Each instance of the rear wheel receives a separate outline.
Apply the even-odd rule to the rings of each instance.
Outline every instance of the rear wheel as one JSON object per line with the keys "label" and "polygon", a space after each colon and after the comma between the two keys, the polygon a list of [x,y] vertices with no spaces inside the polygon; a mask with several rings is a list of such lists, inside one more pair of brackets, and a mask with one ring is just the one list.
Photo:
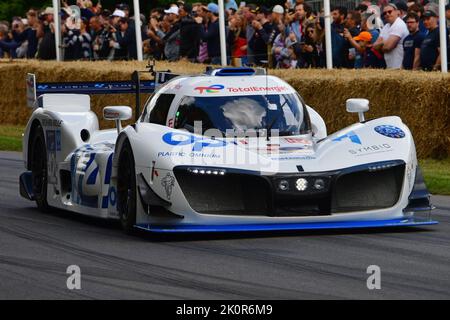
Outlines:
{"label": "rear wheel", "polygon": [[50,208],[47,201],[47,159],[46,146],[45,142],[44,133],[42,128],[39,124],[35,129],[32,134],[31,149],[30,148],[31,156],[32,187],[34,196],[37,206],[41,211],[45,212],[49,211]]}
{"label": "rear wheel", "polygon": [[117,187],[117,193],[118,209],[121,223],[123,228],[126,233],[132,233],[134,230],[134,226],[136,222],[136,178],[134,158],[129,140],[126,140],[119,156]]}

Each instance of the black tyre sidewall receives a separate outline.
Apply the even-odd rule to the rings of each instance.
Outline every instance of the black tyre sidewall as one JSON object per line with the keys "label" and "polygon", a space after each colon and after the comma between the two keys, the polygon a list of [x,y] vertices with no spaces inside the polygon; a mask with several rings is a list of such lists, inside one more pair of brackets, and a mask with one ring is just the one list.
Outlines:
{"label": "black tyre sidewall", "polygon": [[[47,188],[48,178],[47,157],[46,146],[45,142],[44,131],[40,125],[32,132],[31,155],[31,162],[33,190],[34,195],[37,206],[41,211],[47,212],[50,208],[47,201]],[[41,170],[43,172],[43,176],[40,178],[36,178],[39,174],[37,170]],[[36,179],[41,180],[36,182]]]}
{"label": "black tyre sidewall", "polygon": [[119,156],[118,184],[117,188],[118,192],[118,206],[120,219],[123,230],[127,233],[131,233],[135,230],[137,201],[136,200],[136,178],[134,158],[130,143],[126,140]]}

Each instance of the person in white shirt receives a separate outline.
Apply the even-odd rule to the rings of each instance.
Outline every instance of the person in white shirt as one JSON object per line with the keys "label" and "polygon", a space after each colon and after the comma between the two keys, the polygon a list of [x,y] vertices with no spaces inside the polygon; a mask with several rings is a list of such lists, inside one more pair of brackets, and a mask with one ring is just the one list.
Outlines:
{"label": "person in white shirt", "polygon": [[388,69],[397,69],[401,68],[404,54],[403,47],[403,39],[408,36],[409,32],[405,23],[400,17],[400,13],[395,4],[387,4],[383,10],[383,14],[386,23],[382,29],[379,37],[373,46],[378,51],[384,53],[385,62]]}

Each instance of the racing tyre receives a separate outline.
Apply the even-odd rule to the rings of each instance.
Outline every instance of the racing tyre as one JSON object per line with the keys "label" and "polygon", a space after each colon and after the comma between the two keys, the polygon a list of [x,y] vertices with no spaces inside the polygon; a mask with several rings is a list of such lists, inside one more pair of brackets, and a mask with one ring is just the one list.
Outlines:
{"label": "racing tyre", "polygon": [[118,209],[121,223],[124,231],[129,234],[133,233],[136,220],[136,178],[134,156],[128,139],[124,144],[119,156],[117,187],[117,193]]}
{"label": "racing tyre", "polygon": [[33,132],[31,144],[31,158],[32,188],[35,200],[38,207],[40,211],[47,212],[51,209],[50,208],[47,202],[47,159],[46,146],[45,142],[44,133],[42,128],[39,124]]}

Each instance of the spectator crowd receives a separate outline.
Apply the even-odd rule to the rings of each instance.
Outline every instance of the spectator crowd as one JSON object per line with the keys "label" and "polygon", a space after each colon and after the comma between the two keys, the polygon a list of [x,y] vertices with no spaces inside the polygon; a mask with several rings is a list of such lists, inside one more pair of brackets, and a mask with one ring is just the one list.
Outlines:
{"label": "spectator crowd", "polygon": [[[363,1],[356,5],[331,7],[331,35],[333,68],[377,68],[427,70],[441,70],[441,56],[438,6],[425,0],[412,0],[390,3],[385,0]],[[35,58],[43,60],[52,60],[56,59],[54,17],[58,13],[61,18],[62,48],[64,60],[131,60],[137,58],[135,21],[127,4],[119,4],[114,8],[103,8],[100,1],[78,0],[72,3],[62,1],[62,10],[57,13],[50,6],[42,10],[30,9],[24,17],[15,17],[10,21],[0,21],[0,58]],[[288,0],[272,7],[256,4],[242,2],[238,5],[235,0],[225,0],[226,48],[228,64],[236,66],[261,66],[275,68],[321,68],[326,67],[324,18],[323,10],[316,10],[305,0]],[[141,28],[144,58],[173,61],[183,60],[198,63],[220,64],[219,8],[216,3],[190,3],[180,0],[165,8],[152,8],[148,15],[141,14]],[[450,5],[446,5],[447,57],[450,58]]]}

